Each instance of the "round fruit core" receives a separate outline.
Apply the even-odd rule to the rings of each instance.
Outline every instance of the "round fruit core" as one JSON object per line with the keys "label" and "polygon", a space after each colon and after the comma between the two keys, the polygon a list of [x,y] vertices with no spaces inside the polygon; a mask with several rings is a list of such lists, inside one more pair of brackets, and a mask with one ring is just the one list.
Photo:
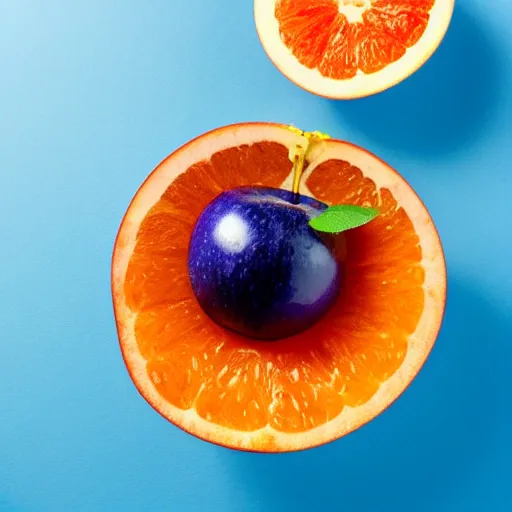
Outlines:
{"label": "round fruit core", "polygon": [[269,340],[284,338],[302,332],[319,320],[331,306],[338,295],[341,278],[341,267],[335,244],[326,236],[322,237],[309,226],[309,220],[319,215],[328,206],[312,198],[281,189],[266,187],[241,187],[221,193],[203,210],[195,225],[189,246],[188,267],[192,288],[203,310],[220,325],[251,338]]}

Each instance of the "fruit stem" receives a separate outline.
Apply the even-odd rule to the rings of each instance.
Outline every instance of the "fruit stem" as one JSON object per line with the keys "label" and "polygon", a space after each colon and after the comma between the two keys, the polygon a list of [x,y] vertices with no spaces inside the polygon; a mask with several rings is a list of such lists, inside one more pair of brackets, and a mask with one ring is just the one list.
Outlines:
{"label": "fruit stem", "polygon": [[305,160],[305,152],[301,151],[298,151],[294,158],[293,173],[293,178],[292,191],[294,195],[294,201],[297,205],[299,202],[299,195],[300,181],[302,176]]}
{"label": "fruit stem", "polygon": [[292,148],[290,148],[289,157],[293,164],[293,176],[292,191],[294,195],[294,200],[295,204],[298,204],[300,200],[299,191],[300,187],[300,183],[302,176],[306,159],[308,154],[315,142],[331,138],[328,135],[317,131],[313,132],[305,132],[293,126],[288,126],[289,130],[302,136],[306,139],[306,145],[297,144]]}

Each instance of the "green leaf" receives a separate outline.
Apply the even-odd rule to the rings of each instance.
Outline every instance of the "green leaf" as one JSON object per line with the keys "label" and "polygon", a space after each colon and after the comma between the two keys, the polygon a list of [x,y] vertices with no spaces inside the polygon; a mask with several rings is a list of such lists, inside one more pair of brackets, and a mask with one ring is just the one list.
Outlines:
{"label": "green leaf", "polygon": [[328,233],[338,233],[361,226],[371,221],[378,215],[379,211],[373,208],[368,208],[355,205],[336,205],[328,207],[323,213],[309,221],[309,225],[315,230]]}

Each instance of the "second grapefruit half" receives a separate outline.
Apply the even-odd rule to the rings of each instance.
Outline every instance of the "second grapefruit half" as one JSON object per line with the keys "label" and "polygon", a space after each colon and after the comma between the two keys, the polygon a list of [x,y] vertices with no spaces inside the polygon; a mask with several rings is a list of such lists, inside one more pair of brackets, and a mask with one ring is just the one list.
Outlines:
{"label": "second grapefruit half", "polygon": [[308,142],[300,132],[278,124],[249,123],[224,127],[201,136],[174,152],[153,171],[134,197],[121,224],[113,253],[112,276],[113,301],[120,343],[126,366],[138,390],[160,414],[187,432],[211,442],[238,449],[269,452],[298,450],[323,444],[347,434],[378,415],[402,393],[420,369],[433,346],[441,324],[445,304],[446,274],[442,248],[432,219],[416,194],[400,175],[371,153],[345,142],[330,139],[319,141],[307,154],[307,163],[300,192],[330,204],[339,203],[378,207],[381,215],[365,226],[346,232],[346,279],[336,303],[317,324],[300,334],[270,343],[251,340],[219,327],[202,311],[191,289],[187,265],[187,251],[194,223],[206,205],[223,190],[245,185],[259,185],[291,189],[291,150]]}
{"label": "second grapefruit half", "polygon": [[384,90],[402,81],[423,65],[442,41],[450,22],[454,6],[454,0],[254,0],[254,11],[256,26],[261,42],[267,54],[281,72],[300,87],[318,95],[336,99],[347,99],[367,96]]}

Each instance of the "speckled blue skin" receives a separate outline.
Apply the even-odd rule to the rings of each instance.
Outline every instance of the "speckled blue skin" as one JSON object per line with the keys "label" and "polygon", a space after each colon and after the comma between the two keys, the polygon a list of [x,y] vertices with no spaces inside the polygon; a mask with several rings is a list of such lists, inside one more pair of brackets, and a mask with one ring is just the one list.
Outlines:
{"label": "speckled blue skin", "polygon": [[295,194],[286,190],[258,187],[243,187],[221,193],[204,210],[196,222],[190,241],[188,260],[190,278],[193,290],[204,311],[220,325],[250,338],[269,340],[284,338],[305,330],[322,317],[338,295],[341,279],[341,267],[334,254],[318,233],[308,226],[309,219],[320,213],[328,206],[311,198],[301,195],[295,204]]}

